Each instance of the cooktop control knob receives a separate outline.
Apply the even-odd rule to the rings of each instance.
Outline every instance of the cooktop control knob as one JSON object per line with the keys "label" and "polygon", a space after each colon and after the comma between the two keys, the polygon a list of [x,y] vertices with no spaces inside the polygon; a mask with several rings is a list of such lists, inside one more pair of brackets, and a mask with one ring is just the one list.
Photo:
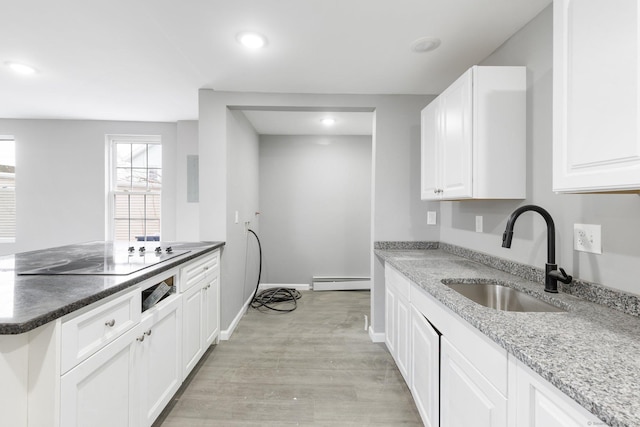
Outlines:
{"label": "cooktop control knob", "polygon": [[161,254],[162,250],[163,249],[159,246],[155,248],[155,250],[156,254]]}
{"label": "cooktop control knob", "polygon": [[147,249],[143,246],[144,247],[140,247],[139,250],[140,254],[144,254],[146,250]]}
{"label": "cooktop control knob", "polygon": [[168,253],[172,253],[172,251],[173,251],[171,246],[170,246],[166,248],[166,252]]}
{"label": "cooktop control knob", "polygon": [[135,250],[134,246],[130,246],[128,249],[129,254],[130,253],[133,253]]}

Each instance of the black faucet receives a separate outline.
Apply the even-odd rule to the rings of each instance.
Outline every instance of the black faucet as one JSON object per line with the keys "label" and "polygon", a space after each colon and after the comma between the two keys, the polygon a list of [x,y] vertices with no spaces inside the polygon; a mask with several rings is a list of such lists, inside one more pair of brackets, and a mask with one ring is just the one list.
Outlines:
{"label": "black faucet", "polygon": [[545,292],[557,293],[557,281],[559,280],[568,285],[572,280],[572,276],[566,274],[563,268],[559,268],[555,262],[555,227],[554,222],[550,214],[544,209],[535,205],[526,205],[520,207],[513,212],[508,219],[505,231],[503,234],[502,247],[510,248],[513,235],[513,227],[518,217],[524,212],[529,211],[533,211],[537,212],[545,219],[547,227],[547,262],[545,268]]}

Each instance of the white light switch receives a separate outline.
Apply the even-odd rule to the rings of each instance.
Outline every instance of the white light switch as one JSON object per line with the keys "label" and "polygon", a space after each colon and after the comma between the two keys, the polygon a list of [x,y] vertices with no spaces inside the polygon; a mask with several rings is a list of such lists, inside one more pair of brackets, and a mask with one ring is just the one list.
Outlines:
{"label": "white light switch", "polygon": [[436,211],[428,211],[427,214],[427,225],[436,225]]}
{"label": "white light switch", "polygon": [[476,216],[475,219],[475,231],[479,233],[483,232],[483,217],[481,216]]}

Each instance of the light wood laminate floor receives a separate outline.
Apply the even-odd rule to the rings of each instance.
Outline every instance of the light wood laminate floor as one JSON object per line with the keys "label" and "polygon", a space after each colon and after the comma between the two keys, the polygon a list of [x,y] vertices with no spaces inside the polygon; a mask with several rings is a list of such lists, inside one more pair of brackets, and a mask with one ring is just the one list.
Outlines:
{"label": "light wood laminate floor", "polygon": [[298,303],[298,309],[288,314],[265,313],[250,309],[242,319],[230,340],[221,342],[209,351],[154,425],[165,427],[218,426],[368,426],[422,426],[420,418],[409,391],[384,344],[371,342],[368,334],[364,329],[364,316],[369,315],[370,293],[366,291],[304,291]]}

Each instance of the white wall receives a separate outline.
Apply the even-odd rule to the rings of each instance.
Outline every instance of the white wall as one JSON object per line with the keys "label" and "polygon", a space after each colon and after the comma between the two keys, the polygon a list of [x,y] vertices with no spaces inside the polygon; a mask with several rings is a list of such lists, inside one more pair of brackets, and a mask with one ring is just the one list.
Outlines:
{"label": "white wall", "polygon": [[[526,65],[528,69],[527,132],[527,201],[493,202],[442,202],[442,215],[444,220],[441,230],[441,241],[467,247],[494,255],[543,268],[546,258],[546,227],[543,219],[535,213],[526,213],[519,218],[516,224],[512,249],[501,248],[501,237],[508,215],[521,204],[537,204],[548,210],[554,219],[556,227],[556,261],[570,274],[576,277],[640,295],[640,285],[636,276],[640,245],[640,228],[637,223],[640,216],[640,198],[636,195],[560,195],[552,193],[552,7],[550,6],[484,61],[482,65]],[[603,255],[573,252],[573,223],[602,224]],[[484,215],[485,233],[473,233],[475,215]],[[597,51],[593,58],[597,61]]]}
{"label": "white wall", "polygon": [[[373,255],[373,240],[438,240],[438,228],[426,225],[426,210],[439,210],[438,203],[429,203],[420,201],[420,111],[434,97],[430,96],[371,95],[258,94],[251,93],[220,92],[204,89],[199,92],[200,183],[200,239],[205,240],[224,240],[229,242],[227,229],[229,210],[226,205],[229,188],[227,184],[228,167],[226,159],[229,145],[226,115],[228,106],[239,107],[255,106],[270,107],[311,107],[332,109],[353,107],[375,111],[375,126],[373,139],[372,222],[370,249],[374,279],[372,294],[372,328],[374,333],[384,332],[384,294],[380,266]],[[226,329],[232,320],[222,312],[222,329]],[[244,284],[220,282],[222,287],[238,287]],[[235,305],[235,301],[223,301],[222,305]],[[228,312],[238,311],[241,307],[229,307]]]}
{"label": "white wall", "polygon": [[7,254],[87,241],[105,239],[106,213],[106,134],[130,134],[161,135],[163,146],[163,177],[162,234],[164,239],[174,240],[176,216],[175,210],[176,176],[175,164],[176,150],[176,124],[167,123],[55,120],[26,120],[0,119],[0,134],[14,136],[16,140],[16,186],[17,208],[16,243],[0,243],[0,254]]}
{"label": "white wall", "polygon": [[283,284],[310,284],[314,275],[370,276],[371,196],[372,138],[368,136],[297,136],[263,135],[260,139],[260,200],[261,236],[264,252],[263,282]]}

